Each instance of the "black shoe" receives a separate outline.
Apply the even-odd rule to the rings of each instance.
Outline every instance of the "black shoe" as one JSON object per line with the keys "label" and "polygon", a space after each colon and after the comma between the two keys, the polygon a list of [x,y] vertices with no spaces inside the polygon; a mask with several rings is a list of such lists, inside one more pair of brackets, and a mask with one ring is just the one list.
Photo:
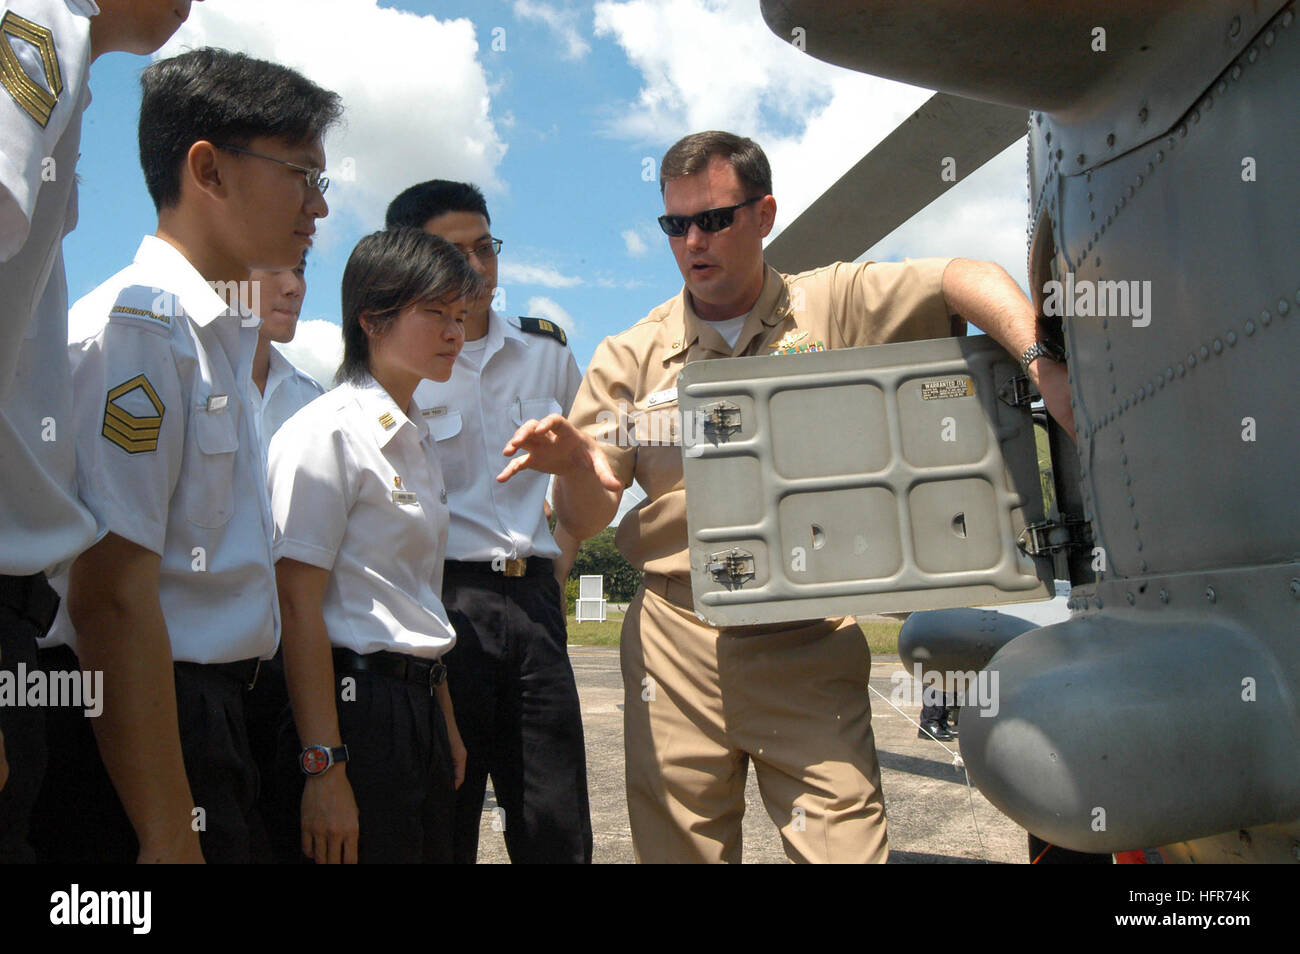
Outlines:
{"label": "black shoe", "polygon": [[940,723],[941,728],[948,732],[950,738],[956,739],[959,735],[959,730],[957,724],[951,724],[945,721]]}
{"label": "black shoe", "polygon": [[951,741],[954,737],[947,727],[937,722],[922,722],[918,732],[918,739],[928,739],[932,738],[941,741]]}

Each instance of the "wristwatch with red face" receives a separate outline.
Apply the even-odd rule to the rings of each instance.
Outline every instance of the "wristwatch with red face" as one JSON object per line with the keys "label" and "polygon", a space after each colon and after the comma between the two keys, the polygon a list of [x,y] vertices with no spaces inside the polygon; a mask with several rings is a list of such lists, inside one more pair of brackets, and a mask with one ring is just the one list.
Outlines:
{"label": "wristwatch with red face", "polygon": [[306,775],[312,777],[320,776],[335,763],[347,761],[349,757],[346,745],[331,747],[320,745],[308,745],[301,751],[299,758],[299,764],[302,772]]}

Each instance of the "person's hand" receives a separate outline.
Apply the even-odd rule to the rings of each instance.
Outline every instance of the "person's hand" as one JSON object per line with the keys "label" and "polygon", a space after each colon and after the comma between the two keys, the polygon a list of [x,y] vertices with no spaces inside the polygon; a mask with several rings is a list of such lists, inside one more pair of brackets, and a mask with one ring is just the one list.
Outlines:
{"label": "person's hand", "polygon": [[495,480],[503,483],[525,468],[562,476],[585,470],[594,473],[602,486],[613,492],[621,492],[624,486],[613,473],[604,454],[593,438],[577,429],[561,414],[552,414],[541,420],[529,420],[518,429],[503,449],[503,456],[512,458]]}
{"label": "person's hand", "polygon": [[1047,410],[1068,434],[1071,440],[1077,442],[1075,430],[1073,410],[1070,404],[1070,393],[1066,365],[1050,358],[1044,357],[1030,363],[1031,378],[1042,396]]}
{"label": "person's hand", "polygon": [[447,725],[448,737],[454,772],[454,784],[456,789],[460,788],[465,778],[467,762],[467,749],[454,721],[450,721]]}
{"label": "person's hand", "polygon": [[322,775],[308,778],[305,783],[301,807],[302,849],[305,855],[320,864],[357,864],[359,832],[359,816],[354,796],[346,775],[346,767],[344,763],[334,765]]}

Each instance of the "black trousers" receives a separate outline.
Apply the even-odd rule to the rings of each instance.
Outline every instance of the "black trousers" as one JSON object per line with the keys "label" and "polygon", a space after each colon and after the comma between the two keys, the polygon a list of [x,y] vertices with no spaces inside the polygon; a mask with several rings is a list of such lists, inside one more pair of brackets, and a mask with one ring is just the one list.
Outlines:
{"label": "black trousers", "polygon": [[[452,827],[455,805],[454,775],[446,726],[440,706],[427,685],[421,686],[384,675],[336,669],[336,698],[341,739],[350,752],[346,772],[359,811],[358,863],[450,863],[452,859]],[[296,765],[302,746],[319,740],[299,740],[293,720],[287,713],[281,724],[277,771],[282,773],[279,790],[293,793],[292,804],[300,806],[305,777]],[[301,844],[301,812],[292,821],[294,835]]]}
{"label": "black trousers", "polygon": [[[262,663],[254,688],[246,694],[244,704],[247,734],[260,781],[257,802],[257,814],[264,826],[266,835],[266,853],[259,852],[260,844],[255,845],[254,860],[259,863],[298,863],[301,859],[299,833],[301,785],[298,768],[298,749],[281,751],[279,738],[285,720],[292,722],[283,662],[283,647],[279,647],[273,658]],[[286,764],[278,764],[282,757]]]}
{"label": "black trousers", "polygon": [[[191,823],[199,832],[201,848],[207,863],[247,863],[264,851],[262,826],[255,809],[259,781],[246,734],[243,701],[245,687],[235,678],[206,666],[176,662],[174,669],[180,739],[187,777],[198,810]],[[99,754],[90,719],[79,709],[49,709],[47,721],[50,760],[33,818],[32,839],[40,862],[73,864],[134,863],[138,855],[138,840]],[[40,665],[48,672],[80,669],[78,657],[65,646],[40,650]]]}
{"label": "black trousers", "polygon": [[[31,863],[37,859],[29,841],[30,818],[46,768],[45,708],[0,704],[0,731],[3,735],[9,778],[0,793],[0,863]],[[37,639],[45,635],[57,609],[58,598],[41,573],[30,577],[0,576],[0,670],[18,693],[26,687],[16,681],[21,663],[27,673],[37,669]]]}
{"label": "black trousers", "polygon": [[592,845],[584,741],[578,695],[569,656],[561,596],[548,561],[532,559],[528,576],[510,579],[482,564],[446,561],[443,600],[458,637],[455,647],[444,657],[458,726],[468,751],[467,773],[456,803],[455,861],[475,863],[486,781],[490,774],[503,818],[505,843],[513,863],[591,863]]}

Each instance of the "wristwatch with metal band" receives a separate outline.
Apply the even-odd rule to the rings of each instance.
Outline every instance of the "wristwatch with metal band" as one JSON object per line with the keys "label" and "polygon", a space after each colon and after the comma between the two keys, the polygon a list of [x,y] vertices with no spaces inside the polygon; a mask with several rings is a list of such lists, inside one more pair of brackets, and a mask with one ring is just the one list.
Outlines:
{"label": "wristwatch with metal band", "polygon": [[1038,341],[1026,348],[1020,357],[1020,364],[1027,375],[1031,361],[1045,356],[1062,363],[1065,356],[1063,350],[1048,341]]}
{"label": "wristwatch with metal band", "polygon": [[301,751],[299,758],[299,764],[302,772],[306,775],[312,777],[320,776],[335,763],[347,761],[349,757],[346,745],[331,747],[320,745],[308,745]]}

